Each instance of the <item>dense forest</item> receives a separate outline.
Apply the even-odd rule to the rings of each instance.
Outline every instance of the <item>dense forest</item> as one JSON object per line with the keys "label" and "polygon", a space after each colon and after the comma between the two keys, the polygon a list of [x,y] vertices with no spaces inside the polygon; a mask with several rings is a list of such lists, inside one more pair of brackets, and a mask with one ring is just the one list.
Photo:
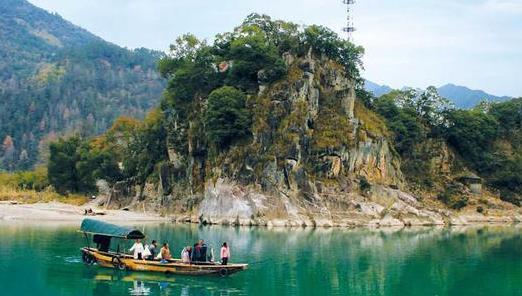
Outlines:
{"label": "dense forest", "polygon": [[[292,78],[292,70],[286,67],[283,59],[289,52],[298,56],[310,51],[335,61],[345,69],[346,75],[357,81],[357,103],[379,116],[365,124],[377,125],[384,121],[395,150],[402,159],[402,168],[411,190],[435,190],[444,192],[438,197],[449,206],[457,209],[466,205],[466,201],[452,195],[450,188],[429,170],[429,162],[434,152],[429,143],[440,142],[456,153],[455,163],[464,171],[470,170],[479,174],[490,188],[497,191],[502,199],[520,205],[522,186],[522,98],[496,103],[484,103],[470,110],[456,109],[450,102],[439,95],[433,86],[424,91],[410,90],[393,92],[377,98],[364,90],[360,72],[363,49],[343,40],[330,30],[319,26],[311,26],[300,29],[297,25],[254,14],[232,32],[218,35],[213,44],[208,44],[191,35],[182,36],[172,45],[170,53],[159,63],[159,71],[169,82],[160,107],[152,110],[143,122],[121,117],[106,135],[92,139],[73,137],[52,144],[49,171],[51,183],[63,192],[88,191],[95,190],[95,180],[101,178],[114,182],[121,180],[131,180],[144,186],[147,181],[158,182],[158,174],[163,162],[181,160],[187,155],[206,160],[200,165],[211,167],[219,164],[223,155],[262,136],[263,130],[269,129],[271,112],[263,109],[256,93],[264,85]],[[325,109],[335,129],[315,126],[310,145],[318,153],[347,140],[343,130],[344,119],[334,110]],[[280,139],[271,139],[274,149],[284,148],[294,132],[291,124]],[[253,114],[267,111],[266,122],[255,122]],[[181,180],[187,169],[181,165],[178,171],[172,173]],[[263,157],[261,152],[256,155],[249,154],[249,158]]]}
{"label": "dense forest", "polygon": [[142,119],[146,111],[158,103],[165,84],[156,71],[156,62],[163,54],[145,49],[128,50],[107,42],[72,24],[55,14],[51,14],[30,4],[24,0],[5,0],[0,3],[0,107],[0,169],[8,171],[30,169],[38,162],[43,162],[48,156],[47,150],[49,142],[65,135],[79,134],[85,137],[99,134],[105,131],[119,115],[127,115]]}

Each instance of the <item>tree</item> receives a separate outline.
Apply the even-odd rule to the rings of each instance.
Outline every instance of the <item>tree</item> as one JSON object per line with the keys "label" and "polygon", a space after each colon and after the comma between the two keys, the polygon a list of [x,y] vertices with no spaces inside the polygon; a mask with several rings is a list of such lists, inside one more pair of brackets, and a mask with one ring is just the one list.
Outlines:
{"label": "tree", "polygon": [[447,112],[454,109],[453,104],[448,100],[440,96],[436,88],[432,86],[423,91],[412,89],[400,92],[397,98],[397,104],[404,108],[410,109],[414,111],[424,124],[433,129],[448,124],[446,116]]}
{"label": "tree", "polygon": [[225,86],[215,90],[209,96],[207,109],[205,115],[205,123],[208,139],[210,143],[216,143],[218,148],[225,149],[230,146],[233,142],[244,138],[250,136],[251,121],[249,112],[245,105],[246,96],[243,92],[233,87]]}
{"label": "tree", "polygon": [[364,82],[360,75],[360,72],[363,67],[362,58],[364,50],[361,46],[357,46],[350,42],[339,37],[338,34],[328,28],[321,26],[313,25],[305,28],[302,38],[305,46],[311,48],[314,52],[320,56],[323,55],[339,63],[344,66],[347,76],[355,80],[360,88]]}
{"label": "tree", "polygon": [[116,155],[106,150],[100,150],[92,147],[91,143],[84,142],[79,148],[77,152],[78,154],[78,159],[75,165],[75,168],[77,172],[78,180],[78,191],[86,193],[95,192],[96,190],[96,180],[103,179],[107,181],[111,184],[121,179],[122,177],[118,164],[115,158]]}
{"label": "tree", "polygon": [[474,168],[480,171],[486,170],[490,167],[488,151],[492,148],[492,144],[497,135],[498,123],[494,117],[488,114],[475,110],[470,111],[466,110],[455,110],[448,113],[448,117],[450,125],[445,132],[449,143],[458,150],[461,155],[472,164]]}
{"label": "tree", "polygon": [[48,165],[48,175],[50,184],[54,186],[57,191],[61,193],[76,192],[79,190],[79,177],[76,168],[76,164],[79,159],[78,149],[81,144],[81,138],[74,136],[67,139],[62,138],[57,141],[50,144],[50,157]]}
{"label": "tree", "polygon": [[144,121],[140,127],[136,129],[126,150],[123,162],[125,178],[130,178],[135,177],[137,182],[140,186],[140,198],[142,197],[145,184],[147,179],[154,171],[155,165],[159,162],[168,158],[166,143],[166,133],[164,117],[161,109],[157,108],[150,111],[147,115]]}
{"label": "tree", "polygon": [[396,150],[403,156],[407,156],[410,157],[415,145],[426,139],[427,134],[427,130],[418,119],[418,114],[413,108],[405,106],[401,108],[397,103],[397,98],[402,96],[403,92],[395,91],[374,100],[373,104],[375,111],[386,119],[388,126],[394,135],[394,142]]}

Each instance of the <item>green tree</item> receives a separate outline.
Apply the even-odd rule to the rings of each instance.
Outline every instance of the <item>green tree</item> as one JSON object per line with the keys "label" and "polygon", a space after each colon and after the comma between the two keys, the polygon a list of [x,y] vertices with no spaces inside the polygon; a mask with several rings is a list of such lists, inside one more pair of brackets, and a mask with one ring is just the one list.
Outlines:
{"label": "green tree", "polygon": [[164,117],[160,109],[156,108],[149,112],[141,126],[136,129],[126,150],[123,162],[125,178],[136,178],[136,182],[140,185],[140,198],[142,197],[145,184],[148,178],[154,171],[156,164],[168,158],[166,143],[166,133]]}
{"label": "green tree", "polygon": [[466,110],[455,110],[448,113],[448,117],[450,125],[445,132],[449,143],[458,150],[458,151],[476,170],[485,171],[490,165],[488,152],[492,147],[492,145],[497,135],[498,123],[494,117],[486,113],[475,110],[470,111]]}
{"label": "green tree", "polygon": [[60,139],[56,142],[50,144],[50,158],[48,164],[48,175],[50,184],[54,186],[57,191],[61,193],[76,192],[79,190],[79,177],[76,168],[76,164],[79,159],[78,149],[81,144],[81,139],[76,136],[65,139]]}
{"label": "green tree", "polygon": [[360,75],[360,72],[363,67],[362,58],[364,51],[363,47],[354,45],[354,44],[339,37],[338,34],[328,28],[321,26],[313,25],[305,28],[302,38],[305,46],[312,49],[314,53],[320,56],[323,55],[339,63],[344,66],[346,74],[357,82],[361,89],[364,82]]}
{"label": "green tree", "polygon": [[210,95],[208,101],[208,106],[205,115],[205,122],[208,139],[210,143],[216,143],[218,148],[225,149],[234,142],[250,135],[251,121],[249,112],[245,105],[246,96],[243,92],[235,88],[229,86],[225,86],[215,90]]}
{"label": "green tree", "polygon": [[403,156],[411,157],[415,145],[426,139],[427,134],[427,130],[418,119],[418,114],[413,108],[405,106],[401,108],[397,103],[397,98],[403,96],[402,92],[396,91],[385,95],[373,101],[375,111],[386,119],[388,126],[393,133],[394,137],[394,142],[396,150]]}

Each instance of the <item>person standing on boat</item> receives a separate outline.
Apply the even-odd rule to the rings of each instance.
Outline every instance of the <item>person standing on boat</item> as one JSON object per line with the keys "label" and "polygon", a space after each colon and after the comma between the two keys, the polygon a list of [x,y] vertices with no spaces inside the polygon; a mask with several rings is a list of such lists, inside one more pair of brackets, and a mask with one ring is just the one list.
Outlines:
{"label": "person standing on boat", "polygon": [[139,260],[143,259],[144,246],[142,244],[140,239],[137,239],[133,245],[129,250],[131,252],[135,251],[134,252],[134,256],[133,254],[134,259],[139,259]]}
{"label": "person standing on boat", "polygon": [[191,262],[190,258],[191,248],[193,247],[187,246],[182,251],[181,256],[182,262],[187,264]]}
{"label": "person standing on boat", "polygon": [[149,250],[151,254],[148,259],[151,260],[152,260],[157,256],[158,252],[157,244],[156,240],[152,240],[152,242],[149,246]]}
{"label": "person standing on boat", "polygon": [[220,254],[222,265],[227,265],[228,261],[230,257],[230,251],[229,247],[228,247],[226,242],[224,242],[222,246]]}
{"label": "person standing on boat", "polygon": [[200,242],[197,242],[194,246],[193,250],[191,254],[191,260],[192,262],[196,262],[199,261],[201,254],[201,247]]}
{"label": "person standing on boat", "polygon": [[199,244],[200,246],[200,256],[198,261],[205,262],[207,261],[207,246],[204,241],[205,240],[200,240]]}

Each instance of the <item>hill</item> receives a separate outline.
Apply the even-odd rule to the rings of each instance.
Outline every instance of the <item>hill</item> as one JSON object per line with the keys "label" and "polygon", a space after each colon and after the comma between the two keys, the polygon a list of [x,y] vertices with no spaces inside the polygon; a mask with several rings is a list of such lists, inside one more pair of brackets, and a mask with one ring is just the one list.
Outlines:
{"label": "hill", "polygon": [[394,90],[390,87],[386,85],[381,85],[368,80],[365,80],[364,88],[369,92],[373,94],[374,96],[379,97],[386,94]]}
{"label": "hill", "polygon": [[156,62],[163,54],[145,49],[129,50],[112,44],[65,20],[56,14],[52,14],[31,4],[24,0],[2,0],[0,7],[0,111],[0,170],[10,170],[27,169],[45,157],[47,143],[59,135],[78,133],[88,136],[103,133],[118,115],[126,115],[142,118],[145,112],[158,102],[165,84],[156,72]]}
{"label": "hill", "polygon": [[511,98],[506,96],[501,97],[489,94],[481,90],[473,90],[463,86],[459,86],[452,84],[446,84],[446,85],[439,87],[438,91],[440,95],[453,101],[456,106],[460,108],[468,109],[474,107],[480,102],[485,100],[491,102],[505,101]]}
{"label": "hill", "polygon": [[[443,97],[448,99],[455,104],[456,108],[468,109],[472,108],[482,101],[485,100],[491,102],[497,102],[509,100],[511,97],[503,96],[498,96],[487,93],[481,90],[473,90],[467,87],[451,84],[447,84],[437,88],[438,93]],[[387,94],[394,90],[390,87],[385,85],[381,85],[365,79],[365,89],[377,97]],[[407,87],[402,89],[408,89]]]}

